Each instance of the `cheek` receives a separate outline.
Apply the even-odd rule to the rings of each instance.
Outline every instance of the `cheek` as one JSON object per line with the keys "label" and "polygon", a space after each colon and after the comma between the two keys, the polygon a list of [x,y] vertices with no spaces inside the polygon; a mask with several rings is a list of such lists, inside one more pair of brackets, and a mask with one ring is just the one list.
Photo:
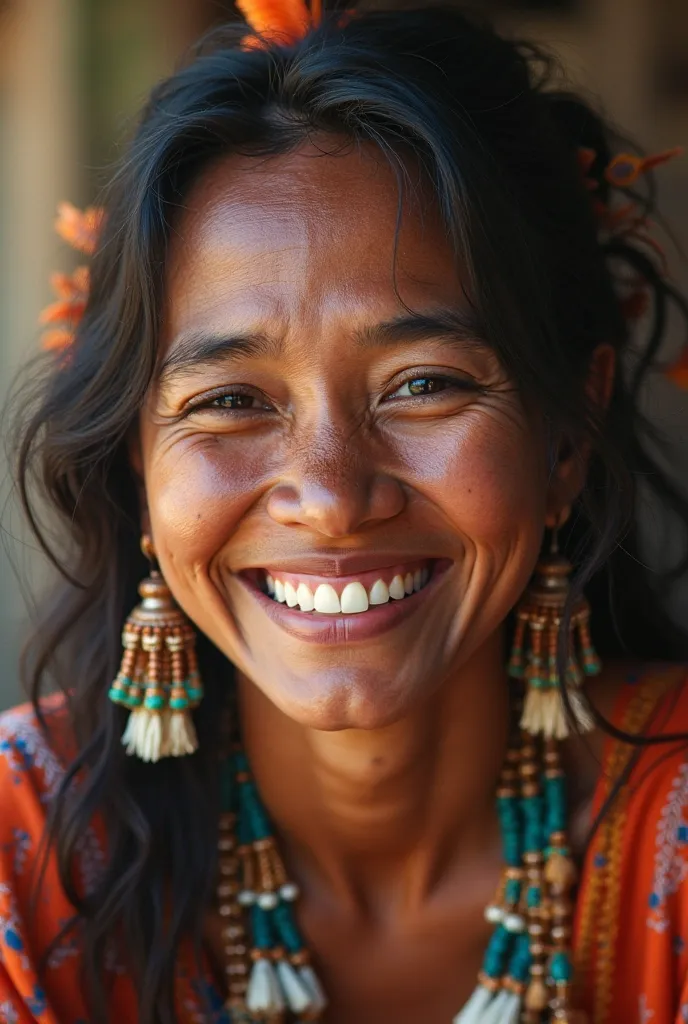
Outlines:
{"label": "cheek", "polygon": [[146,471],[146,487],[154,542],[160,554],[163,549],[174,552],[174,562],[192,566],[201,566],[207,564],[235,530],[253,501],[261,462],[255,455],[248,459],[236,458],[228,459],[222,450],[222,438],[188,438],[163,451],[152,452]]}
{"label": "cheek", "polygon": [[497,548],[513,547],[524,532],[541,532],[546,502],[546,463],[544,447],[535,429],[531,428],[523,417],[492,416],[481,410],[449,423],[446,432],[433,434],[432,443],[407,446],[403,458],[412,468],[417,485],[469,546]]}

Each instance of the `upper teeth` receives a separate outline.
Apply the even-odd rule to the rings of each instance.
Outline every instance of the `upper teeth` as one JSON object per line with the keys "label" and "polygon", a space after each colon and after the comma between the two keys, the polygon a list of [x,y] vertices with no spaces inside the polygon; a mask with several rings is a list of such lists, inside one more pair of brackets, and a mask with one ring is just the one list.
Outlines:
{"label": "upper teeth", "polygon": [[266,579],[267,591],[274,599],[291,607],[299,607],[301,611],[315,611],[327,614],[347,614],[364,612],[371,606],[387,603],[391,599],[399,600],[412,593],[419,590],[428,582],[429,570],[424,568],[402,575],[396,574],[388,584],[381,578],[377,579],[368,590],[361,581],[353,581],[345,584],[340,596],[330,583],[320,583],[314,592],[306,582],[299,581],[297,585],[290,581],[282,581],[267,574]]}

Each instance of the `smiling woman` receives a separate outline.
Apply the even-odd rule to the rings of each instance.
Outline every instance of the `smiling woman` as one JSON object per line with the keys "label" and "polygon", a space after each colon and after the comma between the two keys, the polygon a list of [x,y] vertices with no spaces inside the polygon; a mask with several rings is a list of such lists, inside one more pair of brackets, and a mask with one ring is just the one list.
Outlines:
{"label": "smiling woman", "polygon": [[[646,228],[642,175],[667,157],[613,156],[613,136],[587,105],[551,88],[545,60],[450,9],[313,17],[296,1],[250,12],[255,32],[221,30],[151,96],[130,149],[107,194],[84,310],[70,346],[55,354],[16,432],[18,481],[35,534],[65,579],[23,665],[33,702],[0,718],[0,1019],[15,1022],[272,1022],[320,1020],[328,1024],[680,1023],[688,1015],[685,742],[688,737],[684,634],[670,623],[658,596],[685,562],[663,576],[644,567],[636,536],[636,481],[641,475],[669,511],[686,519],[687,503],[650,454],[656,439],[639,411],[639,393],[662,343],[668,305],[687,306],[666,280]],[[629,372],[624,355],[632,343],[643,352]]]}

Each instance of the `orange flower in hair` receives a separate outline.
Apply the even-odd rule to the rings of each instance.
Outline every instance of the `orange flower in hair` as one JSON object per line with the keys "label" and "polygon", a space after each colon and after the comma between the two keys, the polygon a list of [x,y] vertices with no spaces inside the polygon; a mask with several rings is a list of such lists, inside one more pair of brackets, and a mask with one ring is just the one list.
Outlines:
{"label": "orange flower in hair", "polygon": [[[50,327],[42,336],[42,348],[49,350],[63,350],[72,344],[76,328],[84,313],[89,294],[90,278],[88,267],[79,265],[72,274],[56,273],[51,276],[51,284],[58,299],[45,308],[40,315],[39,322]],[[103,210],[94,206],[81,211],[68,202],[59,203],[55,227],[59,235],[77,250],[89,256],[95,251],[103,217]]]}
{"label": "orange flower in hair", "polygon": [[55,223],[55,228],[59,235],[73,247],[87,255],[91,256],[95,250],[103,218],[103,209],[95,207],[89,207],[82,211],[66,201],[58,204],[58,213]]}
{"label": "orange flower in hair", "polygon": [[610,162],[605,170],[605,178],[612,185],[619,188],[627,188],[634,184],[641,175],[684,153],[682,146],[673,148],[644,158],[634,154],[624,153],[617,154]]}
{"label": "orange flower in hair", "polygon": [[322,14],[321,0],[313,0],[310,10],[303,0],[237,0],[237,6],[256,34],[243,40],[246,48],[266,48],[272,44],[291,45],[304,38],[311,29],[319,25]]}

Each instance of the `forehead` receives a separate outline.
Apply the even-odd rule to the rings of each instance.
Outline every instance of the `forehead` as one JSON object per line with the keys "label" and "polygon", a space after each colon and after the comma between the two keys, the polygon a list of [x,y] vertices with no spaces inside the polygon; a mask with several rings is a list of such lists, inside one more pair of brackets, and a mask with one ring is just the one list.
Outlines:
{"label": "forehead", "polygon": [[272,157],[228,156],[203,171],[190,191],[172,234],[167,270],[167,321],[172,330],[183,329],[189,319],[208,321],[229,312],[238,319],[276,316],[305,319],[333,299],[354,308],[372,302],[399,305],[399,293],[406,304],[460,301],[460,283],[454,257],[432,197],[413,164],[405,166],[400,206],[400,178],[386,157],[373,145],[344,148],[331,142],[328,147],[307,143],[287,154]]}

